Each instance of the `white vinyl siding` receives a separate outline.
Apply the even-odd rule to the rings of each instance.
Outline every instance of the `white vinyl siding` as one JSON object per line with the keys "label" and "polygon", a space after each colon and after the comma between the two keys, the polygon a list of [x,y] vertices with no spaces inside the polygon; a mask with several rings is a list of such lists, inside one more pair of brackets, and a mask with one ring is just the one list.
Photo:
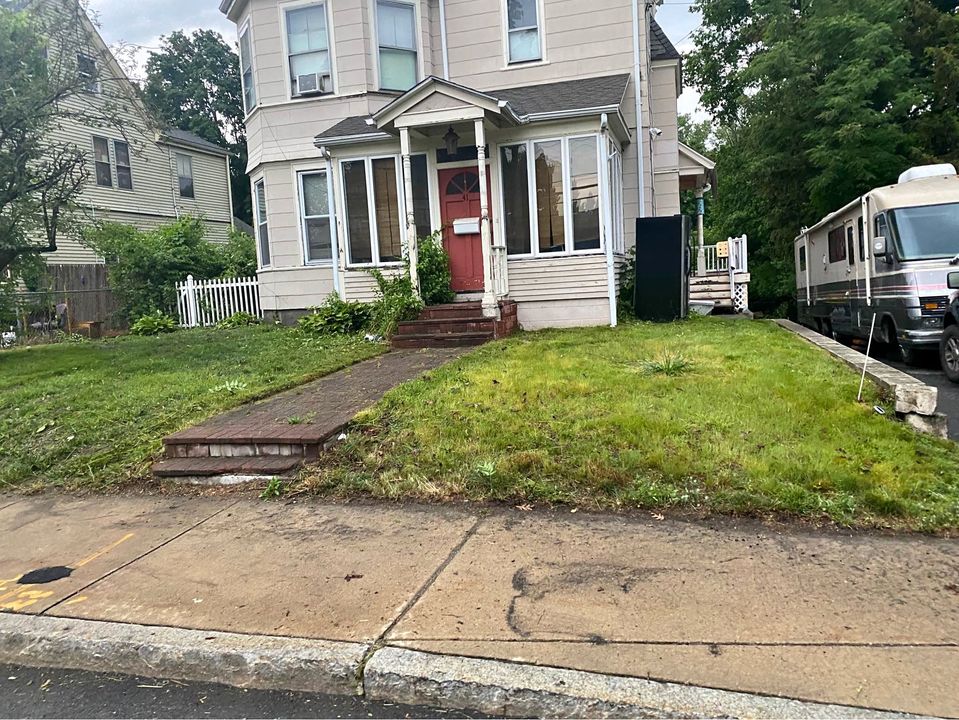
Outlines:
{"label": "white vinyl siding", "polygon": [[413,5],[399,0],[376,0],[376,18],[378,41],[378,57],[380,88],[384,90],[405,91],[417,84],[417,69],[418,63],[416,33],[416,13]]}
{"label": "white vinyl siding", "polygon": [[271,266],[271,257],[268,226],[268,219],[266,199],[265,184],[262,179],[254,184],[254,220],[256,227],[259,268],[265,268]]}
{"label": "white vinyl siding", "polygon": [[542,59],[538,0],[504,0],[507,31],[507,55],[509,63],[527,62]]}
{"label": "white vinyl siding", "polygon": [[239,52],[244,110],[248,114],[257,106],[252,46],[249,25],[241,33],[239,39]]}
{"label": "white vinyl siding", "polygon": [[304,248],[304,259],[306,264],[333,262],[332,230],[331,226],[332,216],[331,190],[325,170],[298,173],[298,183],[301,218],[301,230]]}
{"label": "white vinyl siding", "polygon": [[291,91],[293,97],[309,94],[319,94],[332,93],[334,89],[332,78],[327,9],[325,2],[311,5],[293,7],[285,10],[287,60]]}

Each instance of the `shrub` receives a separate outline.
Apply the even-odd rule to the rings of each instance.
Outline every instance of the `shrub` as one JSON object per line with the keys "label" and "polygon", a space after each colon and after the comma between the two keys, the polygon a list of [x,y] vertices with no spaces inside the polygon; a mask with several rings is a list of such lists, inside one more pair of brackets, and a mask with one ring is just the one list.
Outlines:
{"label": "shrub", "polygon": [[417,267],[422,298],[426,306],[453,302],[454,294],[451,288],[451,273],[448,255],[441,242],[439,233],[435,233],[418,241],[418,258]]}
{"label": "shrub", "polygon": [[620,278],[619,295],[617,305],[619,315],[630,318],[635,317],[635,305],[634,307],[635,293],[636,253],[635,246],[629,248],[626,255],[626,262],[621,271]]}
{"label": "shrub", "polygon": [[399,322],[414,320],[423,309],[423,303],[414,291],[408,271],[386,278],[378,268],[367,271],[376,279],[378,298],[372,305],[369,327],[371,331],[385,338],[393,334]]}
{"label": "shrub", "polygon": [[260,324],[260,318],[245,312],[238,312],[225,319],[216,324],[216,328],[221,329],[227,329]]}
{"label": "shrub", "polygon": [[230,230],[229,239],[225,245],[219,246],[222,265],[221,277],[251,277],[257,273],[257,262],[255,242],[251,236],[239,230]]}
{"label": "shrub", "polygon": [[159,310],[152,313],[144,315],[134,322],[131,326],[130,330],[132,334],[143,336],[152,336],[164,333],[174,332],[177,328],[177,323],[173,318]]}
{"label": "shrub", "polygon": [[357,332],[365,328],[369,324],[371,316],[371,306],[363,303],[343,301],[337,294],[331,294],[321,306],[313,308],[311,314],[301,317],[298,321],[298,325],[303,331],[315,334],[326,333],[341,333],[345,334]]}

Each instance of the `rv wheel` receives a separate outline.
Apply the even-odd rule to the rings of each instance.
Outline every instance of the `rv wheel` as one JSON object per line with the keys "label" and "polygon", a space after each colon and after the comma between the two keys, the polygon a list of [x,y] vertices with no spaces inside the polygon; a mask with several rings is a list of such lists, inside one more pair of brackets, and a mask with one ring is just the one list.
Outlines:
{"label": "rv wheel", "polygon": [[950,381],[959,383],[959,325],[951,325],[945,328],[940,344],[940,360],[942,369]]}
{"label": "rv wheel", "polygon": [[916,351],[913,348],[904,346],[899,342],[896,332],[894,323],[890,318],[886,318],[883,322],[882,327],[882,342],[887,345],[891,358],[902,361],[908,365],[915,365],[917,361]]}

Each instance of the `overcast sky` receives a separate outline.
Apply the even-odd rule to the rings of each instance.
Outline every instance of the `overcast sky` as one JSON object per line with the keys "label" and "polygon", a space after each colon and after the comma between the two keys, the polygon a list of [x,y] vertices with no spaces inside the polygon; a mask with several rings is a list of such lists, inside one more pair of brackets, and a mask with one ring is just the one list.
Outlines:
{"label": "overcast sky", "polygon": [[[160,37],[179,29],[189,32],[199,28],[211,28],[223,34],[232,45],[235,41],[235,27],[218,10],[219,0],[89,0],[90,9],[99,22],[100,30],[109,45],[125,44],[138,46],[140,50],[137,54],[141,69],[148,51],[159,47]],[[692,49],[690,34],[699,25],[699,17],[689,12],[691,2],[679,0],[666,0],[658,12],[657,19],[681,53]],[[679,112],[692,113],[697,109],[698,97],[693,91],[687,90],[680,99]]]}

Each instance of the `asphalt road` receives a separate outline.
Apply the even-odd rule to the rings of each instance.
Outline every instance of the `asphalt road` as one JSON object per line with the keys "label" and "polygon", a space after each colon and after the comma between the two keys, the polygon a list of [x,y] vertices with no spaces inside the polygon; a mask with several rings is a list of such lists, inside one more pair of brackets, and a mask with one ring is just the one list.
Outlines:
{"label": "asphalt road", "polygon": [[924,383],[937,387],[939,391],[939,412],[947,413],[949,420],[949,435],[952,440],[959,441],[959,385],[948,380],[940,368],[938,355],[935,351],[919,355],[917,366],[911,366],[899,361],[894,361],[880,355],[879,359],[884,363],[906,372]]}
{"label": "asphalt road", "polygon": [[246,690],[219,685],[143,678],[112,674],[66,670],[36,669],[19,666],[0,665],[0,718],[341,718],[463,718],[480,716],[428,708],[365,702],[359,698],[276,691]]}

